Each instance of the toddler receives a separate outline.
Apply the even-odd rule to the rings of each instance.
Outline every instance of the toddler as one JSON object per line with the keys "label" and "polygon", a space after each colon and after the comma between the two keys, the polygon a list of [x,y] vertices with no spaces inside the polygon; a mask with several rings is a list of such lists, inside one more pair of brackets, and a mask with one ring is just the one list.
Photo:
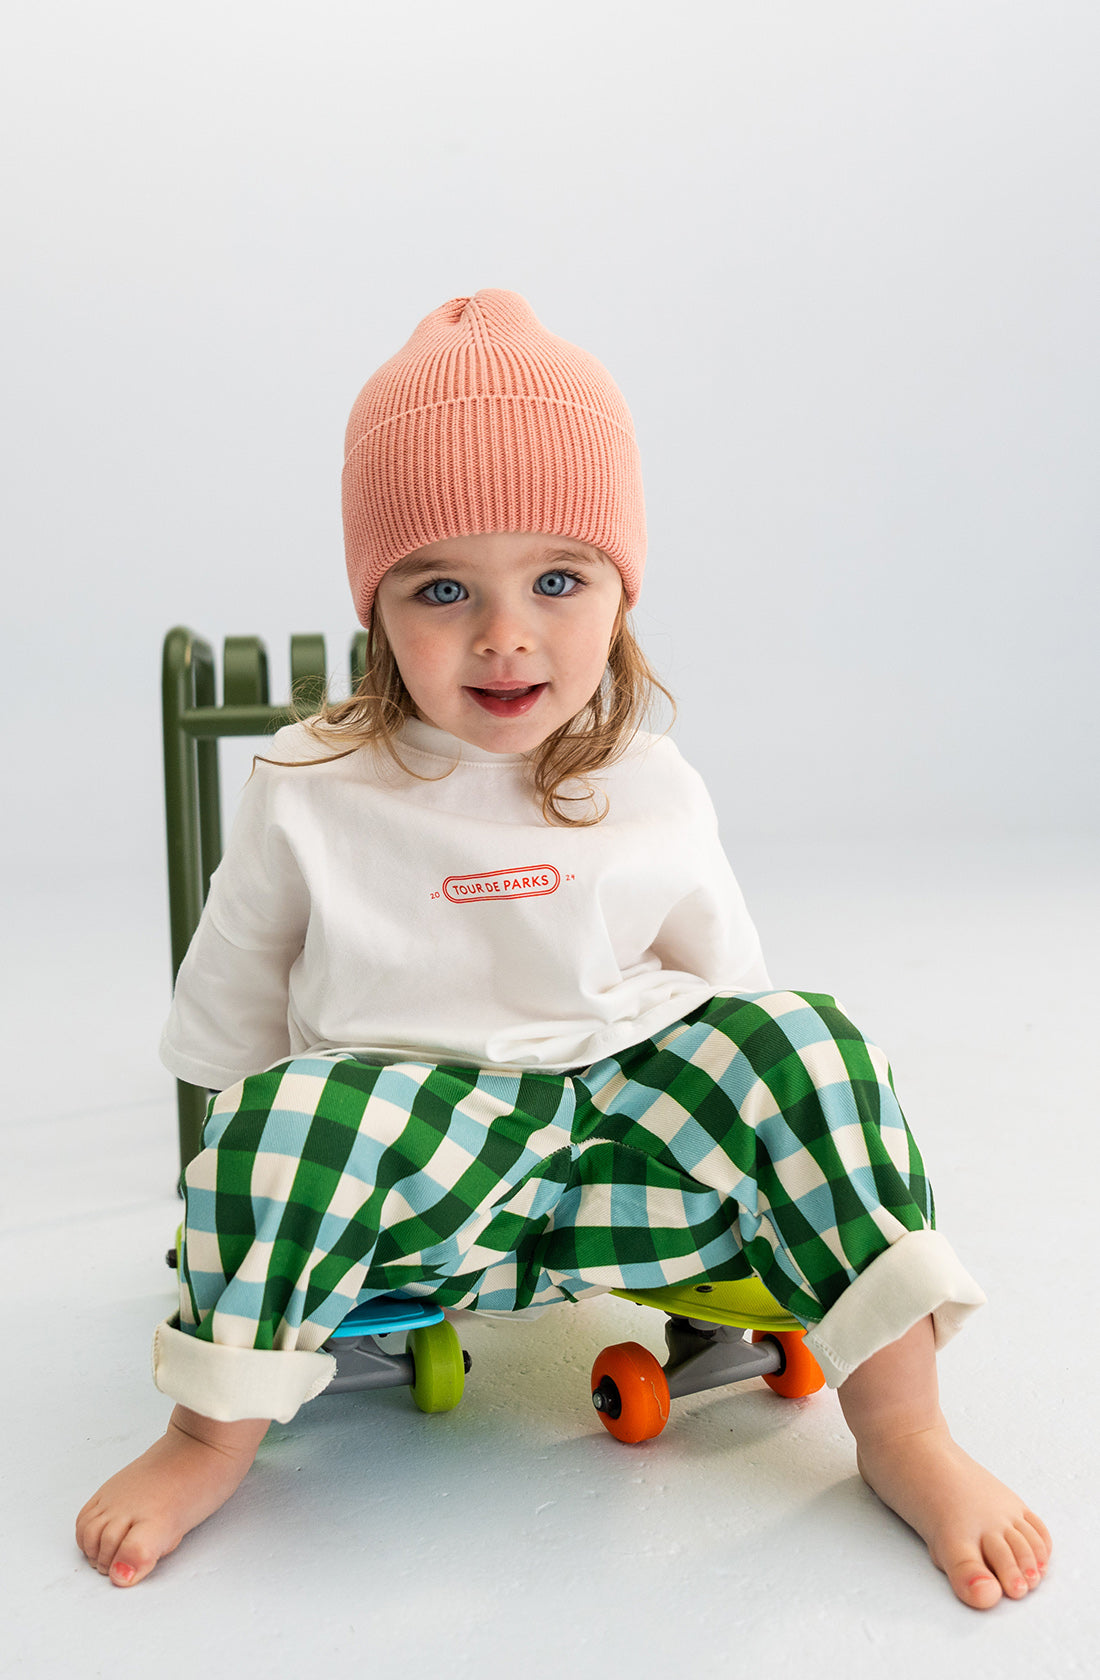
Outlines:
{"label": "toddler", "polygon": [[642,482],[631,416],[613,380],[593,356],[546,331],[520,295],[488,289],[441,305],[364,386],[348,423],[343,488],[347,565],[358,615],[369,631],[367,673],[351,699],[280,731],[252,774],[177,984],[161,1056],[177,1077],[215,1091],[198,1156],[187,1167],[178,1310],[154,1335],[155,1383],[177,1402],[163,1439],[102,1487],[78,1516],[77,1543],[117,1586],[135,1585],[240,1484],[272,1419],[286,1422],[334,1377],[325,1342],[356,1303],[398,1289],[451,1308],[513,1313],[606,1291],[758,1276],[806,1334],[855,1438],[861,1476],[919,1534],[960,1599],[979,1610],[1038,1586],[1051,1550],[1043,1522],[954,1443],[938,1405],[935,1354],[985,1298],[934,1224],[932,1194],[883,1057],[828,996],[774,989],[701,780],[668,739],[642,729],[657,683],[628,627],[646,555]]}

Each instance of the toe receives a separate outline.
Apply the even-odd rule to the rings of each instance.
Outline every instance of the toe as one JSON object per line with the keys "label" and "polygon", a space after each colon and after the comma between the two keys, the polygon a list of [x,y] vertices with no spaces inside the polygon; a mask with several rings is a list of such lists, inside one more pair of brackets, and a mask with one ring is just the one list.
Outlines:
{"label": "toe", "polygon": [[1040,1578],[1037,1556],[1030,1537],[1023,1524],[1019,1522],[1005,1534],[1020,1574],[1029,1590],[1038,1585]]}
{"label": "toe", "polygon": [[1014,1599],[1025,1597],[1029,1587],[1019,1563],[1013,1546],[1005,1533],[997,1532],[983,1536],[982,1550],[987,1563],[995,1574],[1006,1595]]}
{"label": "toe", "polygon": [[1003,1597],[1001,1586],[978,1550],[973,1549],[959,1555],[957,1559],[945,1567],[949,1582],[957,1597],[970,1607],[982,1610],[991,1608]]}
{"label": "toe", "polygon": [[114,1517],[105,1519],[100,1524],[98,1530],[98,1544],[93,1548],[87,1548],[89,1557],[101,1574],[108,1574],[129,1527],[128,1519]]}
{"label": "toe", "polygon": [[106,1520],[96,1507],[94,1502],[90,1502],[81,1511],[77,1518],[75,1532],[77,1545],[90,1561],[95,1563],[99,1554],[101,1534]]}
{"label": "toe", "polygon": [[1041,1571],[1046,1569],[1052,1550],[1052,1539],[1046,1526],[1036,1514],[1029,1510],[1025,1510],[1020,1526],[1030,1539]]}
{"label": "toe", "polygon": [[1030,1586],[1037,1585],[1045,1573],[1049,1559],[1050,1551],[1049,1536],[1044,1537],[1046,1531],[1040,1532],[1032,1521],[1025,1517],[1018,1522],[1016,1526],[1023,1544],[1030,1554],[1027,1558],[1021,1557],[1019,1550],[1017,1553]]}
{"label": "toe", "polygon": [[158,1544],[150,1523],[138,1521],[132,1524],[119,1544],[109,1568],[109,1575],[113,1584],[124,1587],[136,1585],[149,1574],[165,1551],[173,1549],[178,1540],[166,1547]]}
{"label": "toe", "polygon": [[77,1516],[75,1523],[75,1534],[78,1547],[84,1551],[84,1536],[94,1517],[94,1510],[95,1502],[91,1499],[81,1509]]}
{"label": "toe", "polygon": [[77,1544],[93,1564],[97,1563],[103,1543],[103,1537],[111,1519],[110,1507],[96,1494],[81,1510],[76,1521],[76,1534]]}

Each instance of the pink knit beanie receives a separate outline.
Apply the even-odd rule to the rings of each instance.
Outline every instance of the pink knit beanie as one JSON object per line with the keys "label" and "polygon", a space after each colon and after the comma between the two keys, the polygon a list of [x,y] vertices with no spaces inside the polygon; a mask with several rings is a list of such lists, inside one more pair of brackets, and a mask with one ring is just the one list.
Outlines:
{"label": "pink knit beanie", "polygon": [[342,490],[347,569],[359,620],[367,626],[378,581],[392,564],[417,548],[447,537],[494,532],[537,532],[573,538],[601,549],[621,572],[628,604],[633,606],[640,588],[647,541],[640,464],[630,411],[608,372],[591,354],[544,329],[525,299],[511,290],[486,289],[446,302],[422,320],[403,349],[372,374],[353,405],[346,435]]}

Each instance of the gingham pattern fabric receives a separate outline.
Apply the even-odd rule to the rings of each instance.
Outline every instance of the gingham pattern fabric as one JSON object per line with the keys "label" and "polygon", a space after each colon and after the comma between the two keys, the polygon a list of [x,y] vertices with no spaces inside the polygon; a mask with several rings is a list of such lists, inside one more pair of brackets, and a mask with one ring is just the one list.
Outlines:
{"label": "gingham pattern fabric", "polygon": [[416,1062],[376,1066],[345,1053],[294,1058],[240,1082],[213,1100],[201,1151],[185,1174],[186,1222],[180,1277],[180,1328],[221,1346],[315,1351],[357,1302],[398,1289],[450,1306],[506,1311],[576,1298],[590,1291],[759,1276],[781,1304],[806,1326],[819,1321],[857,1275],[903,1234],[934,1227],[933,1201],[919,1154],[897,1102],[885,1056],[861,1036],[831,997],[807,993],[720,994],[655,1038],[573,1074],[509,1074]]}

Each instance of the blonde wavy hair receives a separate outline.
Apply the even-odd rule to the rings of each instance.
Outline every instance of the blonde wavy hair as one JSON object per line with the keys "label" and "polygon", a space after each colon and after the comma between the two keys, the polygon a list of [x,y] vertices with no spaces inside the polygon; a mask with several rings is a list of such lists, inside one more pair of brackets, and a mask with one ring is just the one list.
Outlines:
{"label": "blonde wavy hair", "polygon": [[[672,709],[666,733],[677,713],[674,698],[652,670],[633,634],[623,596],[613,628],[607,663],[600,685],[583,708],[529,754],[531,782],[545,821],[576,827],[595,825],[608,813],[608,798],[594,787],[590,777],[622,756],[638,728],[651,719],[660,693]],[[415,715],[415,706],[402,679],[379,612],[373,612],[368,630],[364,671],[350,699],[324,705],[299,719],[319,743],[341,747],[327,760],[304,760],[301,764],[333,761],[368,745],[384,750],[404,772],[421,780],[443,779],[419,775],[401,759],[396,738],[406,719]],[[564,792],[565,782],[580,782],[581,792]]]}

